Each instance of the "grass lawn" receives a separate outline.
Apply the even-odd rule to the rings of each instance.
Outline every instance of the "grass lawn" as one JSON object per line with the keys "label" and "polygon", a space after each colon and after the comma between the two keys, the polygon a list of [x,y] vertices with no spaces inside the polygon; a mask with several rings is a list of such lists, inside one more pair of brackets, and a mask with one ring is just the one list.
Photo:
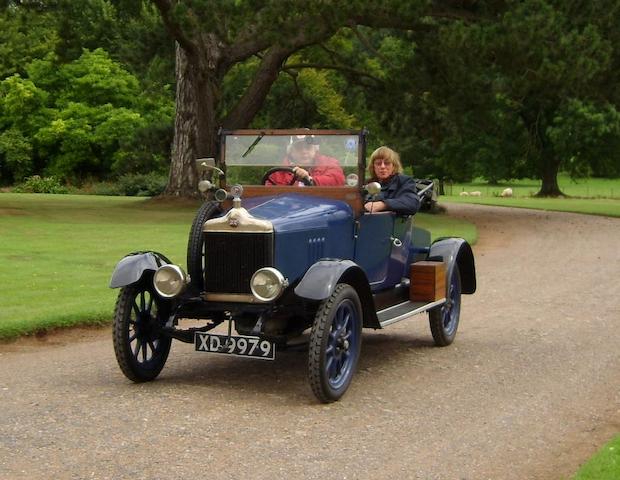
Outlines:
{"label": "grass lawn", "polygon": [[[8,338],[56,327],[110,322],[117,292],[107,287],[115,264],[127,253],[140,250],[154,250],[163,253],[174,262],[185,266],[187,236],[199,203],[167,204],[142,198],[75,195],[55,195],[2,193],[0,198],[0,281],[3,287],[0,297],[0,338]],[[476,239],[476,231],[473,225],[441,215],[437,216],[418,214],[417,219],[419,225],[430,229],[434,237],[451,235],[464,237],[473,243]]]}
{"label": "grass lawn", "polygon": [[616,480],[620,478],[620,434],[607,444],[584,465],[580,469],[572,480]]}
{"label": "grass lawn", "polygon": [[[483,182],[475,182],[467,184],[446,185],[445,190],[447,195],[439,197],[439,202],[448,202],[471,203],[548,210],[563,211],[620,217],[620,179],[586,179],[575,182],[565,175],[561,175],[558,180],[562,190],[570,198],[539,198],[533,197],[540,187],[540,181],[530,180],[520,180],[495,186],[491,186]],[[513,188],[513,198],[498,197],[500,193],[507,187]],[[481,191],[481,197],[460,196],[460,192],[471,192],[473,191]]]}

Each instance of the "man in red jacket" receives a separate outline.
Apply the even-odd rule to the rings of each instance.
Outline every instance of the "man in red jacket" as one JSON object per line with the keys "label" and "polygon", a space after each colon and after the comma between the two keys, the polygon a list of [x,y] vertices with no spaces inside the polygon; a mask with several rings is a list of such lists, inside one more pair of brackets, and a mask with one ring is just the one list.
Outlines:
{"label": "man in red jacket", "polygon": [[288,185],[300,183],[301,184],[323,186],[342,186],[345,182],[345,178],[344,173],[337,159],[323,155],[318,152],[319,147],[314,136],[308,135],[293,136],[291,144],[287,148],[287,155],[285,158],[285,164],[293,168],[292,173],[284,171],[276,172],[269,176],[266,184],[279,185]]}

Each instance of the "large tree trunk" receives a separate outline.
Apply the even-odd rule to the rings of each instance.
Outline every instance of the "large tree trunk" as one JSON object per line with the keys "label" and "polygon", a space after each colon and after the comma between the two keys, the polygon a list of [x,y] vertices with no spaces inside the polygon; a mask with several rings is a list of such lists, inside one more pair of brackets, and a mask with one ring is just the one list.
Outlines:
{"label": "large tree trunk", "polygon": [[198,179],[195,159],[215,156],[216,152],[217,129],[216,106],[219,98],[217,81],[207,69],[203,68],[199,59],[190,58],[187,52],[177,42],[176,49],[176,106],[175,129],[171,155],[171,163],[168,182],[164,195],[187,197],[195,197],[200,196],[197,189]]}
{"label": "large tree trunk", "polygon": [[[556,197],[565,195],[560,190],[557,178],[559,171],[559,162],[552,158],[543,158],[542,161],[541,177],[542,183],[540,190],[536,195],[538,197]],[[545,155],[544,151],[541,155]]]}
{"label": "large tree trunk", "polygon": [[198,196],[195,162],[196,158],[215,157],[217,152],[217,131],[220,126],[227,128],[244,128],[248,126],[261,107],[273,83],[277,78],[282,63],[290,52],[282,47],[274,47],[265,54],[252,81],[241,98],[225,118],[219,119],[217,115],[220,98],[223,72],[218,71],[218,61],[221,51],[215,38],[207,38],[197,54],[191,55],[177,43],[176,54],[176,78],[177,82],[175,130],[169,179],[165,195],[190,197]]}
{"label": "large tree trunk", "polygon": [[561,162],[558,159],[553,149],[549,140],[544,132],[540,132],[539,136],[540,156],[540,177],[542,181],[541,190],[535,195],[538,197],[553,197],[564,196],[559,187],[558,181],[557,179]]}
{"label": "large tree trunk", "polygon": [[553,151],[551,144],[545,132],[545,112],[538,107],[521,110],[520,115],[527,129],[531,139],[532,145],[536,148],[539,165],[539,175],[542,181],[541,190],[535,195],[538,197],[556,197],[565,195],[561,191],[558,184],[557,178],[559,171],[560,163]]}
{"label": "large tree trunk", "polygon": [[174,136],[171,155],[171,162],[168,183],[164,195],[190,197],[197,195],[197,171],[195,166],[197,133],[197,73],[193,62],[188,61],[187,53],[176,43],[176,108]]}

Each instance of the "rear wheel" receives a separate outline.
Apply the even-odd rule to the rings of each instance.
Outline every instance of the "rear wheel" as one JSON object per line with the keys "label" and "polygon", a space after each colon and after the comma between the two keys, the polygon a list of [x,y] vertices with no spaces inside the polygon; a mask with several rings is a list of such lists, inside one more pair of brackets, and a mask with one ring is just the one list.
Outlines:
{"label": "rear wheel", "polygon": [[201,206],[196,215],[191,228],[188,241],[187,256],[187,267],[190,278],[190,285],[198,291],[202,291],[204,286],[204,277],[206,253],[203,231],[203,226],[206,221],[218,215],[221,211],[218,202],[208,201]]}
{"label": "rear wheel", "polygon": [[160,298],[146,282],[127,286],[122,288],[119,294],[115,309],[113,329],[113,343],[118,364],[125,376],[135,382],[142,382],[152,380],[157,377],[163,368],[167,359],[171,344],[171,338],[161,335],[161,328],[165,323],[170,312],[170,303]]}
{"label": "rear wheel", "polygon": [[446,303],[440,307],[435,308],[429,311],[429,322],[433,338],[437,346],[446,346],[452,343],[456,335],[459,323],[461,299],[461,286],[459,267],[455,265],[447,286]]}
{"label": "rear wheel", "polygon": [[356,369],[360,353],[362,321],[362,312],[360,300],[354,288],[347,284],[338,284],[331,296],[322,302],[317,311],[311,332],[309,350],[309,378],[312,389],[317,398],[325,403],[336,401],[345,393],[349,386]]}

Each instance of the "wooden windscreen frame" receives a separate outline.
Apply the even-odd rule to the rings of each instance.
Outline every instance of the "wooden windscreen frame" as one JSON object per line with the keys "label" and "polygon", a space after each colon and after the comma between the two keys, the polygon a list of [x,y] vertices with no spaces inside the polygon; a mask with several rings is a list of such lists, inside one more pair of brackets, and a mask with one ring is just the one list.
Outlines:
{"label": "wooden windscreen frame", "polygon": [[[351,206],[356,217],[363,213],[363,187],[365,179],[365,158],[367,129],[360,130],[308,129],[254,129],[220,130],[220,138],[217,162],[219,167],[225,171],[226,167],[224,155],[225,137],[229,135],[338,135],[348,136],[353,135],[358,137],[359,144],[357,164],[358,176],[358,183],[357,187],[339,186],[311,186],[305,187],[278,185],[271,186],[259,185],[243,185],[244,190],[243,197],[269,196],[287,193],[297,193],[305,195],[324,197],[345,202]],[[222,189],[227,185],[221,184]]]}

